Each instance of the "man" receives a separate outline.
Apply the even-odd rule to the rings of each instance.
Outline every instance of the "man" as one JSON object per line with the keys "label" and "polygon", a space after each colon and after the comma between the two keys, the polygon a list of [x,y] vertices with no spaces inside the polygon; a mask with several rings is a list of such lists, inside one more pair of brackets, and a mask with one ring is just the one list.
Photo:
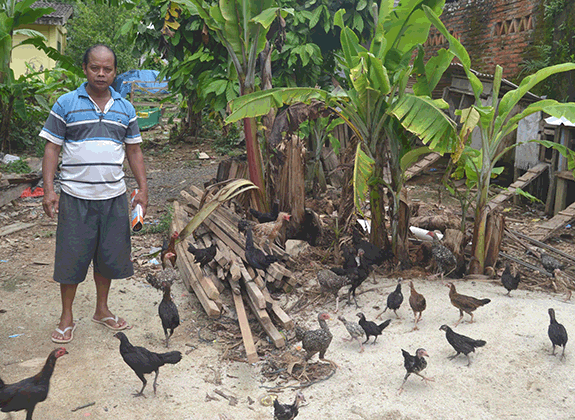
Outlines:
{"label": "man", "polygon": [[[59,325],[51,336],[52,342],[65,343],[72,341],[75,328],[72,307],[78,284],[84,280],[91,262],[96,286],[96,307],[92,320],[113,330],[121,330],[128,327],[127,322],[111,312],[108,306],[108,296],[112,279],[126,278],[134,274],[130,255],[131,251],[129,210],[122,162],[126,156],[139,188],[132,205],[141,204],[145,216],[148,200],[148,193],[144,161],[140,145],[142,140],[133,106],[110,87],[115,78],[117,65],[115,53],[107,46],[99,44],[88,49],[83,58],[83,70],[88,81],[74,91],[61,96],[53,107],[40,136],[47,140],[43,162],[44,197],[43,206],[45,213],[51,218],[58,212],[54,278],[60,284],[62,309]],[[61,196],[56,195],[53,182],[61,149],[63,149],[61,171]]]}

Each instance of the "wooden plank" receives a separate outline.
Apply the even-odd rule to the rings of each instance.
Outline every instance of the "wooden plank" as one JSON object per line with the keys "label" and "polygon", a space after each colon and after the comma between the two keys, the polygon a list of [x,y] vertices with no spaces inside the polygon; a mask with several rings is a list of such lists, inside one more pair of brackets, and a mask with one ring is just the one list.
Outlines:
{"label": "wooden plank", "polygon": [[[534,238],[515,231],[509,230],[512,234],[522,239],[528,240],[530,242],[540,247],[550,251],[554,252],[571,261],[575,263],[575,256],[568,254]],[[575,211],[575,205],[574,208]]]}
{"label": "wooden plank", "polygon": [[15,186],[8,188],[0,190],[0,207],[1,207],[10,203],[14,200],[20,197],[22,193],[26,188],[31,187],[32,183],[25,183],[21,184],[16,184]]}
{"label": "wooden plank", "polygon": [[268,312],[271,307],[271,312],[275,315],[279,323],[283,328],[287,330],[291,330],[294,326],[294,322],[284,310],[280,306],[278,301],[274,300],[267,289],[263,289],[262,292],[265,298],[268,305]]}
{"label": "wooden plank", "polygon": [[257,285],[253,280],[250,274],[248,273],[243,264],[238,264],[240,269],[246,290],[253,303],[260,309],[266,309],[266,304],[265,299],[260,289]]}
{"label": "wooden plank", "polygon": [[[178,254],[178,268],[185,282],[187,282],[188,289],[192,289],[209,317],[215,318],[219,317],[221,313],[220,309],[216,303],[208,297],[205,291],[201,285],[195,273],[194,267],[200,269],[191,260],[191,254],[188,253],[183,242],[179,242],[176,246],[176,250]],[[184,227],[186,223],[184,220],[184,213],[181,207],[177,201],[174,201],[174,216],[172,222],[172,226],[173,230],[181,231]]]}
{"label": "wooden plank", "polygon": [[232,294],[233,296],[235,306],[244,346],[246,353],[247,359],[249,363],[255,363],[259,360],[251,331],[245,310],[245,307],[241,295]]}
{"label": "wooden plank", "polygon": [[35,223],[29,223],[17,222],[10,225],[0,228],[0,237],[8,235],[35,226]]}
{"label": "wooden plank", "polygon": [[273,324],[270,317],[266,310],[257,308],[255,307],[253,302],[249,299],[247,299],[250,308],[262,326],[264,330],[269,337],[277,348],[285,347],[285,338],[281,335],[277,329]]}
{"label": "wooden plank", "polygon": [[544,223],[538,226],[530,235],[533,239],[543,242],[554,234],[558,230],[575,219],[575,203],[572,203],[571,205],[564,209],[553,217]]}
{"label": "wooden plank", "polygon": [[495,197],[488,202],[488,207],[489,211],[492,211],[499,207],[501,204],[513,196],[517,187],[522,189],[541,175],[549,166],[547,163],[539,163],[539,164],[531,168],[514,182],[510,186],[507,190],[500,193]]}

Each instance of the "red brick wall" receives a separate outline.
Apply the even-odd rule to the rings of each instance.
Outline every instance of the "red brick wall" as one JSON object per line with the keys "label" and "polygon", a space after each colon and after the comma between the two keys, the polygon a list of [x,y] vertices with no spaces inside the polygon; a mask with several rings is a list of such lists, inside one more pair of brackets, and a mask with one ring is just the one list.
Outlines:
{"label": "red brick wall", "polygon": [[[441,19],[451,34],[458,38],[469,53],[473,69],[485,73],[493,74],[497,63],[503,67],[504,78],[511,79],[521,70],[518,66],[522,60],[522,54],[533,42],[533,30],[539,18],[541,0],[459,0],[455,2],[446,4]],[[448,48],[448,44],[444,37],[432,26],[428,40],[425,45],[427,59],[438,50],[442,48]]]}

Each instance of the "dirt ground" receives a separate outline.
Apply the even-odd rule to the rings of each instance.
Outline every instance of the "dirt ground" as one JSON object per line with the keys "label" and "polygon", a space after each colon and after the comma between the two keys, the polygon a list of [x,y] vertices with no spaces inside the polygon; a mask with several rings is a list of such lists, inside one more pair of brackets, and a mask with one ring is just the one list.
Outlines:
{"label": "dirt ground", "polygon": [[[438,281],[404,272],[377,276],[376,285],[367,279],[357,300],[369,320],[384,310],[386,296],[394,289],[398,276],[413,280],[418,291],[428,299],[419,331],[412,331],[413,316],[407,303],[409,289],[405,281],[403,291],[405,298],[398,319],[387,311],[380,320],[393,319],[375,345],[367,344],[365,353],[358,353],[358,344],[341,340],[348,335],[334,312],[334,301],[292,313],[294,320],[309,328],[317,328],[316,313],[320,310],[331,313],[330,327],[334,337],[326,357],[339,365],[333,376],[302,390],[307,400],[297,419],[555,419],[573,419],[575,396],[572,374],[575,368],[575,352],[569,342],[564,360],[551,355],[551,344],[547,335],[548,308],[553,307],[570,335],[574,333],[575,306],[558,294],[521,287],[508,298],[498,281],[455,281],[459,292],[481,298],[491,298],[491,303],[475,311],[475,323],[463,322],[455,331],[488,342],[474,354],[469,368],[465,357],[447,360],[453,352],[439,328],[444,322],[453,326],[460,314],[449,302],[448,289]],[[232,309],[216,323],[206,317],[198,301],[180,282],[172,288],[183,321],[171,340],[171,350],[180,350],[184,355],[181,363],[160,368],[157,396],[153,394],[150,375],[144,398],[131,397],[142,385],[118,353],[119,342],[109,330],[90,321],[93,314],[95,294],[92,275],[78,289],[73,311],[77,324],[74,341],[65,346],[70,353],[57,362],[48,399],[36,407],[36,419],[236,419],[273,419],[273,408],[261,404],[268,387],[285,384],[268,380],[261,372],[273,355],[265,353],[254,366],[241,361],[242,346],[235,347],[236,358],[223,358],[233,343],[240,342]],[[15,206],[0,208],[0,228],[19,221],[36,223],[32,228],[0,238],[0,377],[9,384],[37,373],[49,352],[57,346],[48,339],[58,321],[60,308],[58,285],[52,281],[55,223],[43,214],[40,199],[19,199]],[[156,309],[162,295],[145,283],[144,275],[152,269],[139,257],[134,277],[113,282],[109,307],[134,327],[126,333],[132,343],[161,353],[163,333]],[[201,185],[215,174],[217,164],[197,161],[194,150],[199,146],[177,146],[166,153],[150,150],[145,154],[150,176],[151,198],[148,221],[162,219],[166,203],[192,182]],[[397,391],[405,375],[401,348],[413,353],[421,346],[430,354],[425,375],[435,379],[427,385],[415,376],[410,377],[401,396]],[[312,270],[295,274],[301,278],[302,288],[282,298],[282,307],[290,307],[300,295],[317,288]],[[161,244],[162,234],[133,237],[133,250],[136,257]],[[424,187],[425,181],[411,184],[410,196],[432,201],[435,189]],[[281,402],[292,402],[297,390],[284,387],[278,395]],[[340,305],[340,312],[349,320],[357,321],[355,306]],[[514,216],[536,224],[528,209]],[[238,398],[235,406],[217,394],[216,390]],[[261,348],[269,348],[263,333],[260,342]],[[255,321],[249,320],[256,334],[261,331]],[[295,351],[294,340],[288,342],[288,351]],[[24,413],[15,413],[13,419],[25,419]],[[91,402],[92,406],[72,411]]]}

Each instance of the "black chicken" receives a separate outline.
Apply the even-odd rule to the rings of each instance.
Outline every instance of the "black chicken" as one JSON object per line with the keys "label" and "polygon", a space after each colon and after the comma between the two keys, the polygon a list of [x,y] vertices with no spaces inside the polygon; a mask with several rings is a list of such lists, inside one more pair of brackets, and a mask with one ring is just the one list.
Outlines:
{"label": "black chicken", "polygon": [[131,367],[143,384],[142,390],[132,395],[137,397],[142,396],[147,383],[144,374],[155,372],[155,376],[153,384],[154,394],[156,394],[157,384],[157,380],[159,372],[159,368],[165,364],[177,364],[182,358],[181,352],[177,351],[173,351],[165,353],[155,353],[150,351],[143,347],[137,346],[133,346],[129,341],[126,335],[122,332],[118,332],[113,336],[120,340],[120,353],[126,364]]}
{"label": "black chicken", "polygon": [[195,262],[200,264],[200,267],[203,271],[205,266],[212,261],[216,255],[217,251],[217,246],[213,241],[211,246],[207,248],[198,248],[194,247],[191,243],[188,243],[188,252],[194,255]]}
{"label": "black chicken", "polygon": [[[163,298],[159,305],[158,310],[159,315],[165,335],[167,349],[169,346],[169,339],[173,334],[174,330],[180,325],[180,319],[177,307],[171,297],[171,285],[167,282],[162,282],[163,294]],[[168,330],[170,331],[168,336]]]}
{"label": "black chicken", "polygon": [[386,261],[394,259],[394,254],[389,250],[384,250],[366,240],[361,237],[361,233],[355,227],[352,232],[352,240],[354,245],[356,249],[364,249],[364,257],[366,261],[366,264],[370,267],[374,265],[378,266],[382,264]]}
{"label": "black chicken", "polygon": [[46,400],[49,390],[49,383],[54,370],[57,358],[69,353],[62,347],[54,350],[50,353],[42,370],[36,375],[13,384],[6,384],[0,378],[0,407],[2,412],[15,412],[23,410],[27,410],[26,420],[32,420],[32,416],[36,405],[40,402]]}
{"label": "black chicken", "polygon": [[276,221],[279,213],[279,202],[274,202],[271,212],[261,212],[257,210],[249,208],[249,213],[257,219],[259,223],[263,223]]}
{"label": "black chicken", "polygon": [[293,420],[298,415],[299,411],[299,404],[306,401],[304,395],[298,391],[293,404],[282,404],[276,399],[274,399],[274,420]]}
{"label": "black chicken", "polygon": [[399,309],[403,301],[403,295],[401,291],[401,279],[399,279],[396,287],[394,291],[389,294],[387,298],[387,303],[386,307],[383,312],[376,317],[378,318],[385,312],[389,309],[393,310],[397,318],[399,317],[396,311]]}
{"label": "black chicken", "polygon": [[408,352],[402,349],[402,353],[404,358],[404,366],[407,371],[402,384],[399,390],[400,394],[403,390],[404,386],[409,376],[413,373],[419,376],[426,381],[434,381],[434,378],[427,378],[420,373],[427,368],[427,362],[424,356],[430,357],[424,348],[418,348],[414,357]]}
{"label": "black chicken", "polygon": [[451,360],[458,356],[461,352],[467,357],[468,361],[467,367],[472,363],[468,353],[475,352],[475,347],[483,347],[487,342],[483,340],[476,340],[460,334],[454,332],[449,326],[444,324],[439,329],[446,332],[446,337],[451,346],[454,348],[457,353],[455,355],[448,357]]}
{"label": "black chicken", "polygon": [[363,329],[365,333],[367,338],[363,344],[368,343],[370,336],[374,336],[374,340],[372,344],[375,344],[378,336],[382,334],[382,331],[390,324],[391,320],[390,318],[379,325],[372,321],[367,321],[363,313],[356,314],[359,318],[359,324]]}
{"label": "black chicken", "polygon": [[440,274],[442,280],[444,274],[448,275],[456,269],[457,265],[457,261],[452,251],[445,246],[441,244],[437,235],[433,232],[429,232],[433,239],[432,246],[432,255],[436,263],[436,272]]}
{"label": "black chicken", "polygon": [[501,277],[501,281],[503,285],[508,291],[507,295],[510,296],[510,292],[517,289],[520,281],[520,273],[518,273],[514,276],[511,272],[509,263],[506,263],[505,269]]}
{"label": "black chicken", "polygon": [[550,317],[550,324],[548,328],[548,334],[553,346],[553,350],[552,354],[555,355],[555,346],[562,346],[563,348],[561,358],[564,358],[565,347],[568,340],[568,336],[565,327],[556,320],[555,316],[555,312],[553,308],[549,308],[548,312]]}
{"label": "black chicken", "polygon": [[348,305],[351,301],[351,297],[352,295],[356,306],[356,309],[359,308],[356,298],[356,290],[365,280],[369,276],[370,270],[370,266],[366,262],[364,258],[364,251],[360,248],[357,253],[359,261],[359,265],[355,268],[348,271],[348,276],[351,281],[351,285],[348,294]]}
{"label": "black chicken", "polygon": [[255,269],[260,269],[266,271],[270,265],[279,259],[275,256],[266,254],[261,250],[254,246],[252,229],[248,228],[246,231],[246,237],[245,256],[247,261],[249,265]]}

